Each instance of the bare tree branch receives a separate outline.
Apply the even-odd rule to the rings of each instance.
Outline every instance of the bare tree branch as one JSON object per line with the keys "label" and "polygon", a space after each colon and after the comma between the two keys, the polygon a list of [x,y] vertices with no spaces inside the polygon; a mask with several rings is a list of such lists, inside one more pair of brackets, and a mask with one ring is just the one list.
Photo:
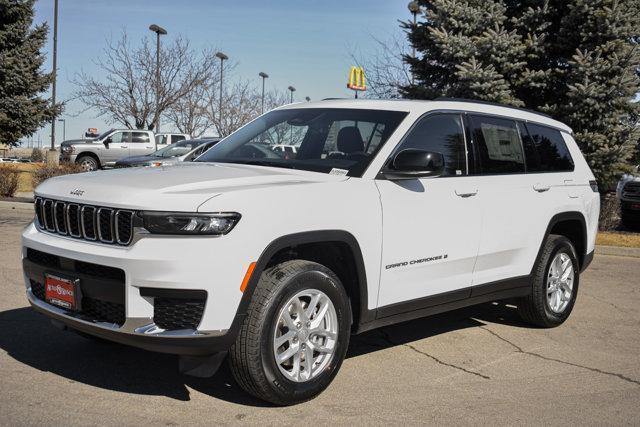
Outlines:
{"label": "bare tree branch", "polygon": [[160,116],[183,98],[198,88],[211,83],[211,70],[215,63],[210,51],[196,53],[190,46],[189,41],[178,36],[169,44],[161,44],[160,77],[160,94],[156,101],[156,59],[155,48],[146,37],[138,47],[132,47],[124,31],[118,41],[108,40],[103,56],[96,61],[96,65],[105,71],[106,77],[100,80],[83,71],[77,74],[73,81],[77,87],[74,97],[82,102],[87,108],[95,111],[98,116],[105,116],[108,121],[121,124],[130,128],[154,130]]}
{"label": "bare tree branch", "polygon": [[387,40],[381,40],[371,36],[377,45],[374,51],[363,53],[352,50],[350,57],[358,66],[362,66],[365,70],[368,85],[368,89],[366,93],[367,97],[372,97],[384,99],[391,99],[402,98],[398,88],[408,85],[411,79],[411,74],[409,65],[402,59],[410,54],[410,47],[406,41],[406,37],[404,33],[400,33]]}

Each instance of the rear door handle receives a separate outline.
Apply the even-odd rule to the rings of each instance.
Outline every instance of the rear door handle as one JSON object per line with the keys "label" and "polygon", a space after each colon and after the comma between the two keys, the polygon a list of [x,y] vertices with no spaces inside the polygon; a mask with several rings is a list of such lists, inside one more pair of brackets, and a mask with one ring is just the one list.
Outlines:
{"label": "rear door handle", "polygon": [[465,198],[471,197],[477,195],[478,191],[479,190],[455,190],[455,194],[460,197]]}
{"label": "rear door handle", "polygon": [[534,190],[538,192],[545,192],[549,190],[550,188],[550,186],[541,184],[540,183],[536,183],[533,187]]}

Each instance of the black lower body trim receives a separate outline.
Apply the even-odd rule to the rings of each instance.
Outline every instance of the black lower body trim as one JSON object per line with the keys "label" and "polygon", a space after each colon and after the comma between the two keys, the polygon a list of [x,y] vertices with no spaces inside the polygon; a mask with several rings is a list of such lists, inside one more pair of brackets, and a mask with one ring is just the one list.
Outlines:
{"label": "black lower body trim", "polygon": [[593,260],[595,252],[596,251],[590,251],[592,252],[588,253],[584,256],[584,259],[582,264],[580,267],[580,272],[582,272],[587,269]]}
{"label": "black lower body trim", "polygon": [[470,306],[488,302],[524,296],[528,295],[531,291],[529,275],[511,279],[507,279],[435,295],[411,301],[388,305],[378,308],[376,319],[370,322],[361,324],[357,327],[356,334],[373,329],[418,318],[425,317]]}

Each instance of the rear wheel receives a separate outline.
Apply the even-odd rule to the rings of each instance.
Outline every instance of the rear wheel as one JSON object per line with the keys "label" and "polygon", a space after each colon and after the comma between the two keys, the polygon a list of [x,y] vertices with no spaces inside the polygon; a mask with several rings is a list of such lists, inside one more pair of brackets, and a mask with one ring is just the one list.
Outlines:
{"label": "rear wheel", "polygon": [[563,323],[569,316],[573,308],[577,296],[579,280],[579,265],[575,249],[570,240],[563,236],[555,235],[550,235],[544,245],[542,253],[534,269],[531,294],[518,300],[518,311],[524,320],[535,325],[543,327],[554,327]]}
{"label": "rear wheel", "polygon": [[85,155],[86,156],[82,156],[76,160],[76,163],[81,166],[84,171],[94,171],[98,169],[99,167],[99,163],[95,158],[91,156]]}
{"label": "rear wheel", "polygon": [[345,356],[349,341],[351,321],[351,310],[347,295],[339,279],[332,271],[317,263],[299,260],[285,262],[267,270],[261,276],[236,342],[231,348],[229,361],[233,375],[241,387],[254,396],[279,405],[289,405],[309,400],[323,391],[333,380]]}

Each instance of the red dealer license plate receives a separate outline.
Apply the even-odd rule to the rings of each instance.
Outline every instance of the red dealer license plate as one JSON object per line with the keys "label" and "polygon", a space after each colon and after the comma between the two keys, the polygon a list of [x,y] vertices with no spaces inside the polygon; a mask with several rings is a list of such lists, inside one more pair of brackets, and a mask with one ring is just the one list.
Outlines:
{"label": "red dealer license plate", "polygon": [[630,208],[634,210],[640,210],[640,203],[635,203],[631,204]]}
{"label": "red dealer license plate", "polygon": [[70,310],[78,310],[78,296],[78,279],[69,279],[49,274],[45,274],[45,298],[48,303]]}

